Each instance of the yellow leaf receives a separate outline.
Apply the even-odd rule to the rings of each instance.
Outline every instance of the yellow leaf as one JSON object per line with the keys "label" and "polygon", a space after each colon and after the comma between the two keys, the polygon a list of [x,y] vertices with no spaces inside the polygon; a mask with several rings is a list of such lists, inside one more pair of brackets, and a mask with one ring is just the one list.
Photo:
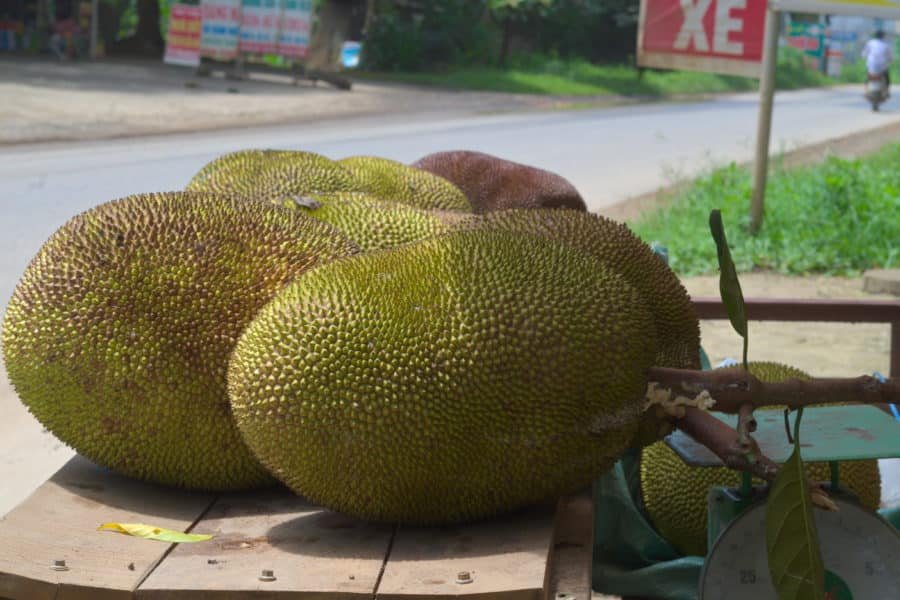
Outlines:
{"label": "yellow leaf", "polygon": [[199,542],[208,540],[213,538],[213,535],[201,534],[191,534],[162,528],[150,525],[137,523],[105,523],[98,527],[98,531],[103,530],[113,531],[137,537],[173,543]]}

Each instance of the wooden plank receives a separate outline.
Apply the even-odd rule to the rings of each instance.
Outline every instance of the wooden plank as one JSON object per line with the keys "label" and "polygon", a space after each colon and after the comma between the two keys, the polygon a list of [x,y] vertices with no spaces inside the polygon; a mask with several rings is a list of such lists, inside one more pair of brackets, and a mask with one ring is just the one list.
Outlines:
{"label": "wooden plank", "polygon": [[[136,481],[101,468],[76,455],[27,499],[0,520],[0,596],[14,600],[113,600],[131,598],[140,581],[150,572],[172,545],[109,532],[96,531],[99,525],[106,522],[141,522],[184,531],[207,509],[214,499],[213,494],[193,493]],[[53,560],[64,560],[68,570],[53,570]]]}
{"label": "wooden plank", "polygon": [[554,529],[554,538],[545,587],[545,600],[591,600],[592,593],[593,510],[593,491],[589,488],[579,493],[563,497],[558,501]]}
{"label": "wooden plank", "polygon": [[[515,514],[486,521],[454,527],[428,528],[398,528],[375,600],[432,600],[461,597],[474,600],[543,600],[548,559],[553,538],[554,506],[550,504],[529,509]],[[472,580],[468,583],[457,583],[459,575],[467,572]]]}
{"label": "wooden plank", "polygon": [[[179,599],[228,600],[248,598],[327,598],[331,600],[372,598],[393,531],[393,526],[372,524],[324,510],[285,490],[279,488],[257,492],[223,495],[196,526],[194,532],[215,534],[215,538],[207,542],[179,545],[140,586],[136,597],[142,600],[175,600]],[[264,569],[273,571],[275,581],[261,581],[259,577]]]}

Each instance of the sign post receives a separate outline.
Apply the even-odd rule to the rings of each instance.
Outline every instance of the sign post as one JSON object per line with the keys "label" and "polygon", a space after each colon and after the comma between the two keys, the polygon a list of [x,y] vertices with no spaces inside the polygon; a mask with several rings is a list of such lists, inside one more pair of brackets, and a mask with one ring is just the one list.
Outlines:
{"label": "sign post", "polygon": [[759,87],[760,97],[754,166],[752,193],[750,211],[750,233],[755,234],[761,226],[764,212],[764,195],[767,176],[772,113],[773,109],[780,20],[781,13],[768,7],[766,11],[764,38],[764,46],[762,60],[762,70]]}
{"label": "sign post", "polygon": [[762,224],[774,95],[780,16],[783,11],[822,14],[837,14],[900,19],[900,0],[768,0],[743,0],[641,0],[639,17],[637,65],[656,68],[704,71],[760,78],[760,102],[757,133],[753,188],[750,206],[750,231],[756,233]]}

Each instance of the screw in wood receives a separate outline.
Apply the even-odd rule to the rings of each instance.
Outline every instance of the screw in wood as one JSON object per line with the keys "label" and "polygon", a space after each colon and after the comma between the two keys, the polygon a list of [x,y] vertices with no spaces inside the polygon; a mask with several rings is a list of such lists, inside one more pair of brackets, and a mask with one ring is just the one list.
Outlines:
{"label": "screw in wood", "polygon": [[468,571],[460,571],[457,575],[456,583],[461,584],[467,584],[472,582],[473,580],[472,574]]}
{"label": "screw in wood", "polygon": [[270,569],[263,569],[258,579],[261,581],[269,582],[277,580],[274,575],[274,571]]}
{"label": "screw in wood", "polygon": [[51,569],[57,571],[66,571],[70,568],[66,565],[66,561],[63,559],[54,559],[52,564]]}

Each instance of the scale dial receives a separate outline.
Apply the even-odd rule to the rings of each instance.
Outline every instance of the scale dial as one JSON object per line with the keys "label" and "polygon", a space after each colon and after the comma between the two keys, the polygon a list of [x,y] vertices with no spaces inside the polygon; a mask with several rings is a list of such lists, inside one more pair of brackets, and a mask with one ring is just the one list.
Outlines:
{"label": "scale dial", "polygon": [[[851,502],[832,496],[840,508],[839,512],[814,511],[826,575],[826,600],[884,600],[897,597],[900,589],[900,534],[888,523],[876,515]],[[752,506],[732,521],[717,539],[705,561],[700,580],[699,600],[777,600],[768,570],[765,539],[765,503]]]}

